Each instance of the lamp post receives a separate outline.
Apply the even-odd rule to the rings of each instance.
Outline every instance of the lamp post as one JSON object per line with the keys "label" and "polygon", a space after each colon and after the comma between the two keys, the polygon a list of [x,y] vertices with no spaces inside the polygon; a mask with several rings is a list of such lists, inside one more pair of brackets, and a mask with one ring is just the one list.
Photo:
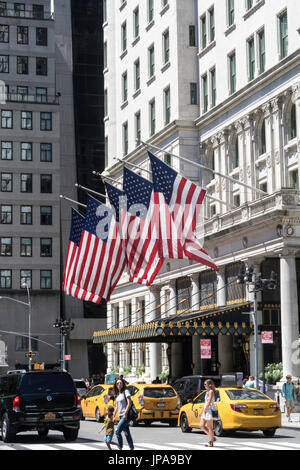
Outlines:
{"label": "lamp post", "polygon": [[25,282],[21,285],[25,287],[26,287],[27,290],[28,302],[21,301],[7,296],[0,296],[0,300],[3,299],[9,300],[14,302],[19,303],[28,307],[28,367],[30,371],[32,368],[32,351],[31,346],[32,348],[31,335],[31,315],[32,311],[31,304],[30,293],[28,284]]}
{"label": "lamp post", "polygon": [[61,359],[60,358],[61,365],[61,369],[64,370],[65,368],[65,341],[66,337],[74,328],[74,323],[69,320],[56,319],[54,325],[53,323],[53,327],[61,329],[60,330],[60,341],[61,355],[60,353]]}
{"label": "lamp post", "polygon": [[261,273],[255,273],[253,266],[249,266],[245,269],[241,268],[237,278],[237,283],[242,284],[246,283],[248,292],[254,294],[253,301],[253,312],[249,312],[252,316],[253,320],[254,332],[254,347],[255,357],[254,374],[256,382],[256,388],[258,388],[259,381],[258,342],[258,317],[257,296],[257,292],[265,290],[263,289],[275,290],[277,286],[277,275],[273,270],[271,273],[269,279],[261,279]]}

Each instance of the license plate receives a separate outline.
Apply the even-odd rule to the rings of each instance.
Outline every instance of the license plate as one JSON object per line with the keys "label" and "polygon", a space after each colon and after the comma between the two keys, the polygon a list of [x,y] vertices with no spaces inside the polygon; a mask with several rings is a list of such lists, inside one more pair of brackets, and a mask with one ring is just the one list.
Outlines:
{"label": "license plate", "polygon": [[263,415],[264,413],[265,412],[261,409],[254,409],[254,414],[257,415]]}
{"label": "license plate", "polygon": [[44,418],[47,419],[54,419],[56,418],[56,414],[54,413],[49,413],[45,414]]}
{"label": "license plate", "polygon": [[157,406],[160,407],[165,407],[165,403],[157,403]]}

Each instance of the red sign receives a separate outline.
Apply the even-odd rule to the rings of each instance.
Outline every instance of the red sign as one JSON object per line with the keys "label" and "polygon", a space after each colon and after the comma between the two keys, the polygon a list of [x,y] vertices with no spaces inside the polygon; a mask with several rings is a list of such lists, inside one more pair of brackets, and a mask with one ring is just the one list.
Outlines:
{"label": "red sign", "polygon": [[65,355],[65,360],[71,360],[71,355]]}
{"label": "red sign", "polygon": [[273,344],[273,331],[262,331],[261,334],[261,340],[262,344]]}
{"label": "red sign", "polygon": [[211,359],[211,340],[209,339],[203,339],[205,340],[201,340],[201,359]]}

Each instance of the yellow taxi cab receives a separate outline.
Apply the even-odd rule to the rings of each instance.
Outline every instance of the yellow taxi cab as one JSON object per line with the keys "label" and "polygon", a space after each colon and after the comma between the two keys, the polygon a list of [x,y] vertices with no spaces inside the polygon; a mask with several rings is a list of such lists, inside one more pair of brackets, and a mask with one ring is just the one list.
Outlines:
{"label": "yellow taxi cab", "polygon": [[114,405],[114,400],[113,384],[98,384],[89,390],[81,399],[81,404],[83,419],[87,417],[94,418],[99,422],[104,418],[107,407],[109,404]]}
{"label": "yellow taxi cab", "polygon": [[[281,427],[281,412],[278,403],[256,389],[248,389],[233,387],[216,388],[215,402],[219,417],[214,422],[214,431],[216,436],[221,436],[226,434],[226,432],[239,430],[248,431],[256,431],[261,430],[266,437],[274,437],[277,428]],[[192,428],[200,428],[200,413],[203,407],[205,400],[205,391],[198,395],[195,399],[184,405],[180,410],[178,422],[181,428],[182,432],[191,432]]]}
{"label": "yellow taxi cab", "polygon": [[149,425],[154,421],[166,422],[171,426],[177,426],[178,416],[180,405],[180,401],[174,389],[170,385],[164,384],[157,384],[135,383],[127,386],[127,388],[130,392],[133,403],[138,412],[138,416],[133,425],[143,422],[145,425]]}

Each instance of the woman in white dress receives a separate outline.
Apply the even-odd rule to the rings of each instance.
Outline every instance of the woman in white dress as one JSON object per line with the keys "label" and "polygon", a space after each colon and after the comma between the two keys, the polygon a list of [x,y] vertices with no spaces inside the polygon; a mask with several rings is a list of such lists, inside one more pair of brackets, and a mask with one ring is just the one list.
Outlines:
{"label": "woman in white dress", "polygon": [[213,380],[207,379],[204,384],[206,390],[205,401],[202,410],[200,414],[200,426],[201,430],[205,432],[209,437],[209,441],[206,447],[212,447],[215,440],[213,428],[213,411],[216,411],[217,409],[215,405],[215,386]]}

